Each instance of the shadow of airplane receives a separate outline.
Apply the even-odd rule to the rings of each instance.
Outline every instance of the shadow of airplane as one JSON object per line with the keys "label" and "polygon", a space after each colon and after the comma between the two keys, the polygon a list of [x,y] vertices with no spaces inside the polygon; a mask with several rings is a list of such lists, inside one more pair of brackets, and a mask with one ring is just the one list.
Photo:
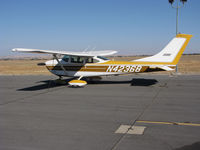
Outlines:
{"label": "shadow of airplane", "polygon": [[133,77],[131,84],[131,86],[150,86],[155,84],[159,82],[158,81],[154,79],[150,79],[138,78],[134,79]]}
{"label": "shadow of airplane", "polygon": [[39,83],[43,83],[38,85],[37,85],[24,88],[18,89],[16,90],[19,91],[35,91],[47,89],[58,87],[65,86],[69,84],[67,83],[73,79],[75,78],[72,78],[64,80],[65,82],[61,84],[60,84],[56,82],[58,80],[47,80],[36,82]]}
{"label": "shadow of airplane", "polygon": [[150,79],[138,78],[133,78],[132,80],[126,81],[103,81],[105,80],[97,81],[87,81],[88,84],[130,84],[132,86],[150,86],[156,84],[158,81],[154,79]]}
{"label": "shadow of airplane", "polygon": [[[108,81],[104,80],[96,81],[87,81],[88,84],[130,84],[130,86],[150,86],[156,84],[158,81],[154,79],[135,78],[131,79],[133,80],[123,81]],[[48,80],[37,82],[40,83],[44,83],[42,84],[41,84],[33,86],[20,89],[16,90],[19,91],[34,91],[46,89],[58,87],[65,86],[69,84],[67,83],[73,79],[75,78],[72,78],[64,80],[66,82],[61,84],[60,84],[55,81],[57,80]]]}
{"label": "shadow of airplane", "polygon": [[188,145],[175,149],[176,150],[200,150],[200,142],[196,142],[190,145]]}

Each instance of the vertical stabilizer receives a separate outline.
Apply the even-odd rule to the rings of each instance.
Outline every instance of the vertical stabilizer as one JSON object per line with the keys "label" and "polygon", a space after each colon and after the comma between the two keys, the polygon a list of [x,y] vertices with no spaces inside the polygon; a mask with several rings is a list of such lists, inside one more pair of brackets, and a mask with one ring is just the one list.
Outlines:
{"label": "vertical stabilizer", "polygon": [[169,43],[162,51],[157,54],[153,56],[140,59],[134,61],[154,63],[167,64],[172,65],[176,65],[180,59],[180,58],[186,47],[188,43],[192,36],[192,35],[183,34],[179,34],[174,38],[169,42]]}

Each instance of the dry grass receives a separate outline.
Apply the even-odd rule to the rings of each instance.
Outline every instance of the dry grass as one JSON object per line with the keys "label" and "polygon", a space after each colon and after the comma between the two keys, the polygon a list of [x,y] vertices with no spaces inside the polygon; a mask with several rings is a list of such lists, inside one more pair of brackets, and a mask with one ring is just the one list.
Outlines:
{"label": "dry grass", "polygon": [[188,74],[188,73],[191,74],[191,73],[194,74],[200,74],[200,55],[183,55],[179,63],[178,64],[179,70],[181,73]]}
{"label": "dry grass", "polygon": [[[37,66],[37,63],[45,62],[47,60],[0,60],[0,75],[50,75],[49,71],[47,70],[45,66]],[[178,65],[179,69],[179,72],[185,74],[200,74],[200,55],[183,55]],[[111,59],[124,61],[137,59],[142,57],[135,56],[131,56],[133,57],[112,57]]]}
{"label": "dry grass", "polygon": [[47,75],[51,73],[46,69],[46,67],[44,66],[37,66],[37,63],[43,62],[47,60],[0,60],[0,74],[3,75]]}

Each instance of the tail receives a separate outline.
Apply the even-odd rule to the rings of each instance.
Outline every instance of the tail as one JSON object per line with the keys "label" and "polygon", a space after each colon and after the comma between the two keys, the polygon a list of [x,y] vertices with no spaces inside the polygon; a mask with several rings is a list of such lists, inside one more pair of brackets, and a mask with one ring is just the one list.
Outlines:
{"label": "tail", "polygon": [[192,36],[193,35],[183,34],[179,34],[174,38],[169,42],[169,43],[162,51],[157,54],[153,56],[140,59],[134,60],[134,61],[141,62],[156,64],[163,65],[176,65],[179,61],[181,57],[181,56],[189,42]]}

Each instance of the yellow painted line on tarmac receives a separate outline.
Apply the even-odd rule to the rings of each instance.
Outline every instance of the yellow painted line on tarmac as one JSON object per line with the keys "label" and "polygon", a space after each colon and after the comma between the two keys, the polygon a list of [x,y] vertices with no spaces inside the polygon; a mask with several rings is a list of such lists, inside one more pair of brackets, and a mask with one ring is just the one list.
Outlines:
{"label": "yellow painted line on tarmac", "polygon": [[145,123],[158,124],[172,125],[176,125],[189,126],[199,126],[200,128],[200,124],[191,123],[187,123],[173,122],[164,122],[150,121],[137,121],[135,122],[141,123]]}

